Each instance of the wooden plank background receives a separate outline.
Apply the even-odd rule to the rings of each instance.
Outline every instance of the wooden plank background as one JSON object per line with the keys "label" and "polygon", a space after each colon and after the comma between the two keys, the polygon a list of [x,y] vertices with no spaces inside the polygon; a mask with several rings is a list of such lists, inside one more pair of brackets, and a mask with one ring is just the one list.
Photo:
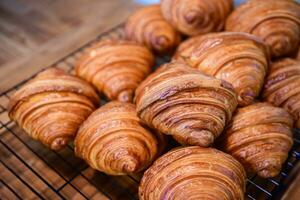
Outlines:
{"label": "wooden plank background", "polygon": [[48,65],[78,48],[102,32],[124,21],[127,17],[138,5],[132,0],[38,0],[1,0],[0,3],[0,82],[0,93],[13,85],[28,77],[40,69]]}

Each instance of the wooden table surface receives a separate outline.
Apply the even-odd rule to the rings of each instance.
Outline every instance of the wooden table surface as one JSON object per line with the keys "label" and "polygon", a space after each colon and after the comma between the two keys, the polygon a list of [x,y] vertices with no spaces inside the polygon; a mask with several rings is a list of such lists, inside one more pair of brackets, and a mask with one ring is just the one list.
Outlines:
{"label": "wooden table surface", "polygon": [[102,32],[124,21],[133,10],[139,5],[132,0],[42,0],[0,0],[0,85],[0,92],[2,92],[29,76],[40,69],[48,65],[78,48]]}
{"label": "wooden table surface", "polygon": [[[125,20],[131,12],[139,6],[134,0],[43,0],[0,0],[0,7],[0,93],[21,81],[29,77],[34,73],[58,60],[89,41],[101,33],[119,24]],[[299,174],[284,197],[287,200],[291,200],[299,198],[300,192],[299,184],[300,176]]]}

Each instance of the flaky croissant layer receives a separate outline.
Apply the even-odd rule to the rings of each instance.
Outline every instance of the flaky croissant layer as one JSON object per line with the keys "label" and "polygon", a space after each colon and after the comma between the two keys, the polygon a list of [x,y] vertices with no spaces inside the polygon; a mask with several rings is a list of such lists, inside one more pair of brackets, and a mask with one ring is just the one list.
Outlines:
{"label": "flaky croissant layer", "polygon": [[300,129],[300,61],[288,58],[286,58],[273,63],[272,64],[267,79],[263,93],[263,96],[265,100],[273,104],[273,105],[282,107],[290,113],[293,117],[295,121],[295,127]]}
{"label": "flaky croissant layer", "polygon": [[192,147],[177,148],[165,154],[155,161],[153,165],[144,173],[139,189],[139,198],[142,200],[162,200],[166,199],[179,200],[185,199],[194,200],[240,200],[244,199],[246,176],[245,172],[241,164],[229,155],[212,148]]}
{"label": "flaky croissant layer", "polygon": [[180,42],[181,38],[180,34],[163,18],[159,5],[148,6],[137,10],[134,14],[130,16],[126,23],[125,28],[126,39],[132,40],[145,45],[157,53],[162,54],[168,53],[172,53]]}
{"label": "flaky croissant layer", "polygon": [[226,18],[231,11],[233,4],[232,0],[184,0],[161,0],[161,7],[162,13],[166,20],[174,26],[179,31],[186,35],[192,36],[205,33],[217,31],[221,31],[224,26]]}
{"label": "flaky croissant layer", "polygon": [[99,92],[104,93],[109,100],[118,100],[122,102],[131,102],[133,98],[135,89],[139,84],[150,72],[151,68],[154,64],[154,57],[150,51],[145,47],[134,42],[121,40],[104,40],[106,41],[101,41],[90,49],[79,61],[76,67],[76,74],[91,83],[97,88]]}
{"label": "flaky croissant layer", "polygon": [[250,33],[259,37],[265,41],[271,48],[271,52],[273,57],[287,56],[294,52],[297,48],[300,41],[300,5],[296,1],[290,0],[250,0],[233,11],[233,12],[228,18],[226,24],[226,31],[232,31],[245,32]]}
{"label": "flaky croissant layer", "polygon": [[67,145],[67,143],[75,137],[77,130],[81,124],[96,107],[99,101],[98,97],[93,88],[89,84],[78,78],[67,74],[61,70],[53,68],[54,69],[49,69],[39,74],[21,88],[11,97],[9,107],[9,115],[11,119],[15,121],[33,138],[54,150],[58,150]]}
{"label": "flaky croissant layer", "polygon": [[263,85],[265,76],[268,68],[269,52],[265,44],[259,39],[249,34],[232,32],[225,32],[221,33],[213,33],[192,37],[181,44],[173,58],[173,60],[180,60],[188,63],[202,72],[224,80],[232,84],[238,96],[238,101],[240,106],[246,106],[253,102],[256,97],[258,96]]}
{"label": "flaky croissant layer", "polygon": [[247,171],[256,173],[260,176],[265,178],[274,177],[281,171],[281,167],[287,158],[289,150],[291,149],[293,142],[291,129],[293,124],[292,118],[284,109],[275,107],[267,103],[256,103],[246,107],[238,109],[232,121],[222,139],[224,149],[242,163]]}
{"label": "flaky croissant layer", "polygon": [[216,137],[220,135],[225,125],[231,118],[231,116],[237,105],[237,99],[231,85],[218,79],[205,75],[197,70],[190,67],[183,63],[172,62],[161,67],[147,78],[137,89],[135,98],[139,117],[149,126],[163,133],[172,135],[176,140],[182,144],[198,145],[207,147],[212,144]]}
{"label": "flaky croissant layer", "polygon": [[123,175],[141,171],[151,164],[156,157],[161,152],[165,145],[165,139],[159,134],[154,134],[142,124],[136,114],[136,109],[133,104],[114,101],[112,101],[101,107],[91,114],[79,129],[75,142],[75,151],[76,155],[82,158],[93,168],[111,175]]}

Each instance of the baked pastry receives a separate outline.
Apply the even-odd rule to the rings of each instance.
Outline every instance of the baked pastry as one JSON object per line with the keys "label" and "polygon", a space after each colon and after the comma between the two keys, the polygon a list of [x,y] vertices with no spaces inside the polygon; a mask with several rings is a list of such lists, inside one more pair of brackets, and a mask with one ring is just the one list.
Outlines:
{"label": "baked pastry", "polygon": [[194,146],[190,147],[178,148],[171,151],[162,156],[154,162],[154,164],[145,172],[140,184],[139,191],[139,196],[140,200],[157,200],[170,199],[174,200],[191,199],[195,199],[200,200],[204,199],[211,200],[243,200],[246,181],[246,175],[242,165],[231,156],[215,149],[211,148],[205,148]]}
{"label": "baked pastry", "polygon": [[50,68],[40,73],[30,81],[13,94],[10,100],[8,108],[10,118],[15,121],[33,138],[41,142],[48,147],[54,150],[59,150],[66,146],[68,142],[74,138],[80,125],[97,106],[100,101],[94,89],[86,82],[74,76],[67,74],[62,70],[55,68]]}
{"label": "baked pastry", "polygon": [[220,135],[224,127],[229,120],[237,105],[237,99],[231,85],[226,82],[204,74],[194,69],[183,63],[172,62],[161,67],[155,72],[146,78],[137,89],[135,98],[137,107],[138,116],[149,126],[156,129],[162,133],[171,135],[181,144],[197,145],[206,147],[212,144],[215,138]]}
{"label": "baked pastry", "polygon": [[171,24],[179,31],[188,36],[193,36],[210,32],[221,31],[224,27],[226,18],[232,10],[233,4],[232,0],[187,0],[161,0],[161,7],[162,13],[166,20]]}
{"label": "baked pastry", "polygon": [[300,6],[296,1],[292,0],[250,0],[233,11],[233,12],[228,18],[226,24],[226,31],[232,31],[245,32],[253,34],[259,37],[265,41],[271,48],[271,52],[273,57],[285,56],[289,55],[294,52],[297,48],[300,40]]}
{"label": "baked pastry", "polygon": [[225,134],[222,135],[222,140],[225,151],[229,153],[244,165],[245,169],[251,172],[257,173],[261,177],[267,178],[276,176],[281,171],[281,167],[287,158],[289,150],[291,149],[293,142],[291,129],[293,124],[292,117],[284,109],[275,107],[267,103],[256,103],[246,107],[238,109],[232,120]]}
{"label": "baked pastry", "polygon": [[131,102],[134,95],[134,92],[139,83],[150,73],[151,68],[154,64],[154,57],[150,51],[145,47],[134,42],[126,41],[106,40],[100,42],[89,50],[79,61],[76,67],[76,74],[94,85],[100,92],[105,94],[108,99],[113,100],[118,100],[122,102]]}
{"label": "baked pastry", "polygon": [[265,100],[273,104],[273,105],[282,107],[290,113],[293,117],[295,121],[295,127],[300,128],[300,61],[288,58],[277,61],[272,64],[264,87],[263,96],[264,100]]}
{"label": "baked pastry", "polygon": [[244,106],[253,102],[255,98],[259,95],[260,91],[263,86],[264,80],[268,67],[269,51],[265,44],[259,39],[249,34],[232,32],[224,32],[222,33],[214,33],[193,37],[182,43],[179,47],[173,59],[176,60],[182,60],[187,62],[192,66],[209,75],[215,76],[217,78],[222,79],[232,84],[238,96],[238,101],[240,106]]}
{"label": "baked pastry", "polygon": [[300,46],[297,53],[297,55],[296,59],[299,60],[300,60]]}
{"label": "baked pastry", "polygon": [[79,129],[75,142],[75,151],[76,155],[84,159],[91,167],[95,169],[111,175],[123,175],[141,171],[151,164],[165,146],[164,138],[159,134],[154,134],[142,124],[138,116],[137,118],[135,104],[113,101],[101,107],[91,114]]}
{"label": "baked pastry", "polygon": [[130,16],[126,23],[125,28],[125,34],[127,39],[132,40],[142,44],[155,51],[156,53],[161,54],[169,53],[173,52],[179,43],[181,39],[180,33],[175,30],[163,17],[161,13],[160,6],[158,5],[151,5],[153,6],[148,6],[140,9]]}

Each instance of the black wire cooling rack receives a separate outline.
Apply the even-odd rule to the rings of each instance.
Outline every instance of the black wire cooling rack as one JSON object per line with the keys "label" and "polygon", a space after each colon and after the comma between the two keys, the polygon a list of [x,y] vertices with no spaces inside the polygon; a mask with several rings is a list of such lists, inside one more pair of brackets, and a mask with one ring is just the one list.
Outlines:
{"label": "black wire cooling rack", "polygon": [[[10,97],[19,87],[36,75],[35,73],[33,76],[0,94],[0,154],[1,158],[0,171],[0,199],[95,199],[99,200],[110,199],[138,199],[137,194],[139,180],[141,175],[119,176],[108,176],[100,172],[96,172],[90,168],[81,160],[73,155],[73,146],[71,145],[59,152],[52,151],[46,148],[38,142],[31,139],[12,121],[9,119],[6,107]],[[285,191],[289,184],[293,169],[299,161],[300,157],[300,139],[295,137],[293,147],[289,154],[289,157],[281,172],[277,177],[270,179],[264,179],[254,176],[248,176],[246,199],[280,199],[281,194]],[[123,38],[123,27],[120,25],[104,33],[103,33],[82,47],[44,69],[54,67],[63,69],[72,73],[76,60],[90,47],[98,41],[107,38]],[[167,62],[168,58],[159,58],[158,63]],[[295,136],[300,136],[300,130],[295,130]]]}

